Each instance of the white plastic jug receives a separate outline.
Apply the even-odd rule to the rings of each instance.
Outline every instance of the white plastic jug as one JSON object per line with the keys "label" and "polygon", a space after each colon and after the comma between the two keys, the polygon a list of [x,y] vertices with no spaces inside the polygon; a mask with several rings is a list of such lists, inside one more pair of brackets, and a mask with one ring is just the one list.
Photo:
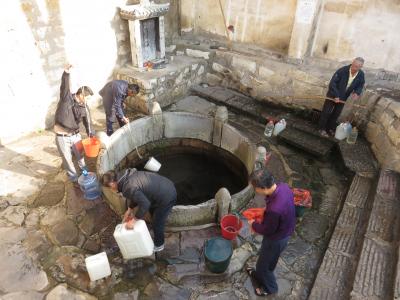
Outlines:
{"label": "white plastic jug", "polygon": [[130,259],[149,256],[153,255],[154,244],[147,227],[145,221],[141,220],[137,220],[134,224],[134,229],[126,229],[125,224],[121,224],[117,225],[113,234],[116,241],[118,245],[124,259]]}
{"label": "white plastic jug", "polygon": [[347,123],[340,123],[336,128],[335,134],[335,138],[338,140],[343,140],[343,139],[347,138],[348,134],[349,134],[348,129],[349,124],[351,126],[350,124],[346,122]]}
{"label": "white plastic jug", "polygon": [[147,170],[155,172],[158,172],[161,166],[161,163],[157,161],[154,157],[150,157],[150,158],[145,165],[144,168]]}
{"label": "white plastic jug", "polygon": [[85,260],[86,268],[89,274],[90,280],[93,281],[106,277],[110,275],[111,275],[111,271],[108,259],[105,251],[100,253],[92,256],[87,257]]}
{"label": "white plastic jug", "polygon": [[350,122],[345,122],[345,130],[347,133],[347,137],[349,136],[352,131],[352,126]]}
{"label": "white plastic jug", "polygon": [[283,131],[286,127],[286,123],[285,119],[281,119],[280,121],[276,123],[274,128],[273,135],[276,136]]}

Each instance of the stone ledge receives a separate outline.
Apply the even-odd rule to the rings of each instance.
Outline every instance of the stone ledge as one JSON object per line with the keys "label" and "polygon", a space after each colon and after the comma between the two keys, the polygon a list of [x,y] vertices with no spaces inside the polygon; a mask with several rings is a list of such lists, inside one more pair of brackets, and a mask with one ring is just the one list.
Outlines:
{"label": "stone ledge", "polygon": [[345,166],[355,173],[365,177],[373,178],[377,171],[376,166],[377,165],[373,155],[366,140],[361,137],[360,136],[357,140],[356,144],[348,144],[345,140],[338,143],[339,147]]}
{"label": "stone ledge", "polygon": [[278,135],[278,139],[319,157],[326,157],[333,147],[335,143],[326,139],[313,135],[304,132],[288,126],[285,130]]}

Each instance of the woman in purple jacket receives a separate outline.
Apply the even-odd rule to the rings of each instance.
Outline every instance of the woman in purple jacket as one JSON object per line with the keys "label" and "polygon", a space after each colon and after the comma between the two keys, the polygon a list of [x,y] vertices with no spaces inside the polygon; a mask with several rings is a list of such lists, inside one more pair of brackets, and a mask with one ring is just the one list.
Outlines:
{"label": "woman in purple jacket", "polygon": [[286,247],[289,239],[295,228],[296,223],[294,201],[294,197],[292,191],[286,183],[276,183],[272,175],[266,169],[262,169],[253,172],[250,176],[250,182],[254,188],[256,193],[265,196],[266,206],[263,221],[260,223],[249,220],[249,223],[255,232],[264,236],[261,247],[259,257],[256,264],[256,268],[247,268],[248,273],[259,285],[255,290],[256,295],[261,296],[277,293],[278,287],[274,273],[274,271],[281,253]]}

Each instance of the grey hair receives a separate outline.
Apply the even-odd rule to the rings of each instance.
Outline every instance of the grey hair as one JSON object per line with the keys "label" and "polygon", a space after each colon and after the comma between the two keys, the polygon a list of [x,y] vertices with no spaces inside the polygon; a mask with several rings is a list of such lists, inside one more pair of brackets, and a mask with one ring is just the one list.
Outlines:
{"label": "grey hair", "polygon": [[359,62],[363,64],[364,64],[364,60],[365,62],[364,58],[360,57],[356,57],[354,60]]}

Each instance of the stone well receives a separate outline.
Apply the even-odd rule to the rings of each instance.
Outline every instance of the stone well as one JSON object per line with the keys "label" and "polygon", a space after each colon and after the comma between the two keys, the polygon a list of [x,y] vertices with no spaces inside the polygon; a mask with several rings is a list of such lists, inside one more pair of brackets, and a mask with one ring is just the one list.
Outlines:
{"label": "stone well", "polygon": [[[254,168],[255,145],[246,137],[233,127],[227,124],[227,111],[225,107],[218,107],[215,118],[202,115],[184,112],[164,112],[158,111],[150,116],[136,120],[118,130],[109,138],[102,139],[102,147],[97,162],[97,170],[99,177],[109,170],[124,168],[131,163],[137,153],[136,147],[143,156],[143,150],[162,145],[178,144],[191,146],[208,147],[217,147],[223,152],[230,152],[243,166],[248,175]],[[215,223],[222,209],[226,210],[226,203],[217,205],[222,202],[215,199],[207,199],[202,203],[195,205],[178,205],[174,206],[167,223],[168,227],[194,226]],[[230,211],[236,211],[243,207],[253,196],[253,189],[248,185],[243,189],[233,195],[218,192],[219,195],[224,194],[224,198],[228,198]],[[122,215],[125,210],[125,202],[121,200],[119,195],[107,187],[103,187],[104,198],[116,213]]]}

